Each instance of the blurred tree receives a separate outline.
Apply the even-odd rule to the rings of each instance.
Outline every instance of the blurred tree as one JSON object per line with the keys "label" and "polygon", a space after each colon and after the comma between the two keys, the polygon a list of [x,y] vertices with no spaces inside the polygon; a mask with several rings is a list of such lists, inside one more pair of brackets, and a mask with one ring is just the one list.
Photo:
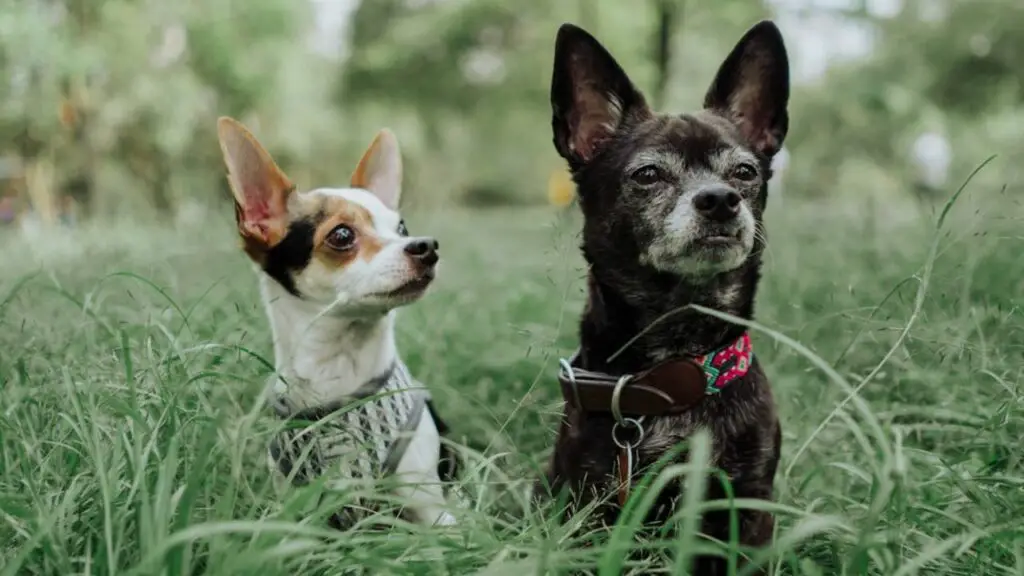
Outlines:
{"label": "blurred tree", "polygon": [[923,133],[941,133],[952,142],[954,158],[962,158],[961,171],[994,152],[1020,154],[994,145],[986,149],[976,138],[967,139],[956,136],[985,119],[1024,105],[1024,61],[1018,56],[1024,52],[1024,4],[1014,0],[987,0],[978,3],[949,0],[905,0],[893,16],[877,16],[863,4],[856,10],[840,13],[843,17],[870,24],[875,34],[875,50],[869,59],[832,67],[821,82],[799,92],[794,109],[798,110],[790,137],[794,157],[805,169],[791,171],[795,187],[813,194],[836,187],[848,166],[871,166],[873,170],[896,176],[884,194],[903,193],[916,188],[918,176],[913,156],[913,145]]}
{"label": "blurred tree", "polygon": [[[541,201],[552,171],[563,167],[550,145],[550,111],[548,101],[553,43],[557,27],[564,21],[579,22],[603,42],[655,102],[670,101],[672,84],[693,68],[694,55],[680,50],[686,62],[678,64],[670,57],[682,37],[690,36],[697,46],[722,44],[720,51],[707,50],[715,61],[697,63],[705,88],[715,67],[730,47],[716,38],[729,36],[724,30],[740,32],[767,12],[761,2],[730,2],[711,7],[688,7],[683,0],[654,0],[633,4],[609,0],[587,0],[567,4],[533,0],[512,4],[498,0],[476,0],[472,2],[412,2],[401,0],[363,0],[356,9],[350,28],[350,45],[336,93],[338,105],[349,110],[373,104],[412,113],[422,130],[423,146],[419,150],[423,166],[409,181],[447,182],[485,201]],[[399,132],[403,142],[414,140]],[[688,107],[700,103],[689,99]],[[710,22],[718,28],[703,27]]]}
{"label": "blurred tree", "polygon": [[[600,38],[658,109],[683,110],[698,106],[715,71],[742,31],[771,12],[764,1],[723,0],[719,2],[584,0],[562,3],[533,0],[512,4],[497,0],[363,0],[352,12],[345,52],[337,57],[315,53],[309,41],[315,29],[312,3],[287,0],[192,0],[175,4],[144,0],[48,0],[10,3],[0,21],[0,134],[3,154],[22,159],[24,187],[41,217],[56,222],[59,190],[76,196],[82,206],[101,213],[132,212],[147,203],[163,213],[176,209],[183,197],[227,198],[213,127],[218,114],[231,114],[250,126],[299,185],[344,181],[359,152],[382,125],[396,129],[406,156],[408,199],[429,202],[451,199],[474,203],[543,202],[548,184],[560,203],[565,198],[564,165],[551,148],[548,95],[554,34],[561,22],[577,22]],[[1015,0],[905,0],[892,16],[881,17],[860,6],[839,15],[872,26],[877,49],[868,59],[833,66],[821,81],[794,88],[789,146],[793,162],[785,176],[795,194],[830,190],[845,181],[898,193],[911,189],[912,145],[923,133],[941,134],[953,141],[951,175],[992,151],[1024,150],[1023,112],[1024,6]]]}
{"label": "blurred tree", "polygon": [[[139,0],[53,0],[48,2],[14,3],[0,22],[0,63],[8,80],[1,88],[0,135],[15,147],[4,151],[24,158],[30,187],[52,188],[32,194],[35,204],[53,203],[56,190],[67,192],[87,211],[103,202],[105,189],[142,190],[143,194],[109,196],[107,210],[119,210],[122,204],[148,203],[165,212],[173,208],[176,185],[190,169],[205,173],[207,179],[220,172],[213,129],[216,116],[223,113],[245,116],[273,102],[282,69],[302,55],[293,42],[310,22],[308,5],[284,0],[213,0],[173,4]],[[42,184],[51,171],[55,184]]]}
{"label": "blurred tree", "polygon": [[890,77],[909,91],[920,95],[944,111],[968,117],[978,116],[998,107],[1024,104],[1024,61],[1020,56],[1024,47],[1024,3],[1013,0],[986,0],[982,2],[968,2],[948,0],[906,0],[900,13],[892,18],[870,18],[879,31],[878,58],[872,65],[879,70],[904,72]]}
{"label": "blurred tree", "polygon": [[654,59],[657,71],[656,79],[651,96],[652,106],[656,109],[663,109],[671,68],[674,44],[674,34],[679,23],[679,16],[683,8],[683,0],[654,0],[657,14],[657,23],[655,31],[653,46]]}

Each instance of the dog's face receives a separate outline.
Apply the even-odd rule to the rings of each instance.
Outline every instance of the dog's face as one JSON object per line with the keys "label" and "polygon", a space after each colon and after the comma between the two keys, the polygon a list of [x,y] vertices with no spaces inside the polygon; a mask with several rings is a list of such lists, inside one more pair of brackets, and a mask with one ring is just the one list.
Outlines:
{"label": "dog's face", "polygon": [[244,126],[228,117],[218,121],[218,135],[234,198],[239,232],[247,255],[292,296],[318,304],[335,315],[379,314],[418,299],[434,279],[438,244],[433,238],[409,236],[397,211],[401,181],[401,161],[397,141],[389,131],[383,129],[368,148],[353,174],[349,188],[323,188],[298,193],[267,152]]}
{"label": "dog's face", "polygon": [[740,267],[763,248],[761,217],[765,206],[771,159],[781,146],[788,127],[787,105],[789,93],[788,59],[781,36],[775,25],[764,21],[748,31],[722,65],[705,99],[704,109],[691,114],[656,114],[613,58],[589,33],[566,23],[557,35],[551,94],[555,146],[574,174],[585,219],[584,248],[590,255],[600,254],[602,259],[695,280],[705,279]]}

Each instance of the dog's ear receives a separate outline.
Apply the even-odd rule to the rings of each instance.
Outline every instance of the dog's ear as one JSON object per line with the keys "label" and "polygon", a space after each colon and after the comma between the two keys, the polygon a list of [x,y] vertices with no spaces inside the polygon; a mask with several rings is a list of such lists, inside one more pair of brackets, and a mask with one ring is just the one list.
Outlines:
{"label": "dog's ear", "polygon": [[236,217],[240,233],[250,254],[267,250],[277,244],[287,233],[288,224],[287,201],[294,188],[287,176],[279,169],[269,154],[251,133],[240,123],[232,118],[222,117],[218,121],[218,136],[231,190],[235,199]]}
{"label": "dog's ear", "polygon": [[351,177],[350,186],[365,189],[373,193],[387,206],[393,210],[397,210],[401,193],[402,171],[402,161],[398,141],[394,134],[389,130],[385,128],[380,130],[363,155]]}
{"label": "dog's ear", "polygon": [[734,121],[754,148],[769,157],[773,156],[781,147],[788,130],[788,115],[787,110],[790,88],[788,56],[782,36],[778,28],[770,21],[762,21],[751,28],[740,40],[721,66],[705,98],[705,107],[725,115]]}
{"label": "dog's ear", "polygon": [[592,160],[628,118],[647,117],[651,114],[643,96],[635,87],[623,70],[606,49],[589,33],[571,24],[563,24],[557,32],[550,98],[553,112],[552,123],[555,148],[574,170]]}

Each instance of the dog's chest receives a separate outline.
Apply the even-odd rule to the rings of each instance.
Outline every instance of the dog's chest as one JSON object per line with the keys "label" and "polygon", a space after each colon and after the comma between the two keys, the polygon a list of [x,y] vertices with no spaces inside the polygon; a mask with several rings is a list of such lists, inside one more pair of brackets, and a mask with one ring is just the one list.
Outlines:
{"label": "dog's chest", "polygon": [[[710,398],[690,411],[675,415],[644,419],[645,434],[635,453],[634,482],[638,480],[660,458],[672,451],[675,463],[689,460],[686,444],[697,431],[707,431],[711,443],[707,466],[723,471],[730,481],[746,485],[749,481],[759,482],[763,479],[770,483],[770,473],[778,456],[777,424],[772,397],[758,367],[751,376],[734,383],[721,394]],[[620,480],[618,455],[620,451],[612,439],[613,419],[609,416],[584,416],[570,409],[566,434],[559,438],[556,460],[560,473],[579,487],[588,484],[599,494],[612,494]]]}
{"label": "dog's chest", "polygon": [[394,473],[423,414],[427,397],[426,391],[414,381],[403,363],[397,361],[390,373],[378,382],[371,382],[346,402],[287,415],[293,422],[273,439],[270,446],[271,458],[285,476],[291,475],[294,483],[303,484],[325,474],[333,484],[378,479]]}

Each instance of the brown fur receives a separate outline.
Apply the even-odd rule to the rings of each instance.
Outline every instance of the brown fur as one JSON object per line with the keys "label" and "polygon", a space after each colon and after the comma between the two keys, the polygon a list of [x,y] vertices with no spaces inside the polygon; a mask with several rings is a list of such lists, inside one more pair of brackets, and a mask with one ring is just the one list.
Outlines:
{"label": "brown fur", "polygon": [[[371,215],[364,207],[341,198],[324,198],[317,213],[323,215],[314,234],[314,256],[329,266],[338,267],[346,266],[356,259],[369,261],[383,249],[384,244],[376,234]],[[353,249],[342,251],[335,250],[325,244],[324,239],[333,229],[342,224],[347,225],[355,231],[357,239]]]}
{"label": "brown fur", "polygon": [[[218,123],[221,147],[227,163],[229,184],[236,202],[236,219],[245,250],[255,261],[261,261],[268,250],[280,242],[288,232],[288,200],[295,188],[288,177],[278,167],[270,155],[252,134],[241,123],[229,118],[222,118]],[[241,152],[237,154],[230,154],[229,148]]]}
{"label": "brown fur", "polygon": [[[329,267],[338,268],[345,267],[357,259],[370,262],[385,246],[376,233],[371,214],[364,207],[343,198],[295,194],[295,188],[288,177],[276,164],[269,153],[244,125],[230,118],[222,118],[217,126],[228,170],[228,178],[235,201],[236,220],[244,251],[257,264],[265,267],[270,252],[279,245],[296,225],[312,226],[312,256]],[[372,186],[370,175],[374,173],[383,136],[379,133],[361,158],[351,178],[353,187],[368,188]],[[324,242],[327,235],[339,225],[347,225],[356,233],[356,240],[351,249],[334,250]]]}

